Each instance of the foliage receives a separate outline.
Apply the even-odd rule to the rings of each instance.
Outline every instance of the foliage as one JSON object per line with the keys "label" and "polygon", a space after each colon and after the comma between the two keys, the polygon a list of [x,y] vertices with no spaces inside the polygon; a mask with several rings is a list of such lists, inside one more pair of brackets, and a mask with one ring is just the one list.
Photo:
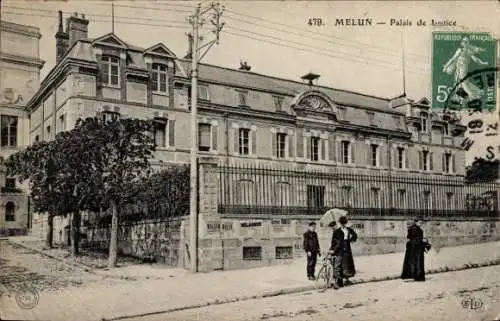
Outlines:
{"label": "foliage", "polygon": [[466,168],[466,180],[469,182],[493,182],[499,178],[500,164],[500,160],[486,160],[482,158],[475,158],[472,164]]}
{"label": "foliage", "polygon": [[164,218],[188,215],[189,210],[190,190],[190,173],[189,166],[183,165],[175,165],[155,173],[139,184],[135,185],[135,194],[130,200],[131,206],[128,206],[127,211],[129,215],[142,219]]}

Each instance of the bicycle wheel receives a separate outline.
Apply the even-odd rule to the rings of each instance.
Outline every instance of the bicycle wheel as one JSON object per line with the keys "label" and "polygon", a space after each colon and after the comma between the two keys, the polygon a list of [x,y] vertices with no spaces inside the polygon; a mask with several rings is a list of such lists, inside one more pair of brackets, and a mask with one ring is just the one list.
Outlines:
{"label": "bicycle wheel", "polygon": [[326,290],[329,286],[331,273],[330,273],[328,265],[323,265],[320,269],[317,275],[316,282],[316,289],[319,290]]}

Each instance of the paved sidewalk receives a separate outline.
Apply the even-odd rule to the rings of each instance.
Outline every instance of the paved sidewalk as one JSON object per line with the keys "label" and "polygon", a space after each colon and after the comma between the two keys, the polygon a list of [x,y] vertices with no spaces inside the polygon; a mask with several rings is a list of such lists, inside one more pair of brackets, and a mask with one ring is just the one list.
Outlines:
{"label": "paved sidewalk", "polygon": [[[314,283],[305,279],[305,259],[293,261],[293,264],[243,270],[225,271],[202,274],[192,274],[180,269],[169,269],[158,266],[132,266],[107,270],[93,270],[100,274],[141,276],[150,278],[143,279],[139,282],[121,282],[112,287],[102,284],[56,293],[41,293],[38,306],[32,310],[20,310],[13,301],[1,317],[5,318],[47,320],[68,320],[83,321],[109,319],[171,311],[226,302],[232,302],[251,298],[303,291],[314,288]],[[491,264],[500,264],[500,241],[473,245],[443,248],[438,252],[432,250],[426,257],[426,269],[433,273]],[[353,279],[354,283],[397,278],[401,272],[403,253],[354,257],[358,274]],[[484,275],[486,283],[488,276]],[[331,294],[340,293],[342,289],[337,292]]]}

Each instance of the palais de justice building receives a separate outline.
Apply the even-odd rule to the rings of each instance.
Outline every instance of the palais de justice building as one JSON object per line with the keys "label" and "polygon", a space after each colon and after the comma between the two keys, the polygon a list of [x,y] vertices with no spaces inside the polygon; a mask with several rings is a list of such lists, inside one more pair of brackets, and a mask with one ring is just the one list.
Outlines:
{"label": "palais de justice building", "polygon": [[[320,178],[311,183],[306,176],[297,178],[284,174],[267,182],[265,177],[248,175],[220,176],[215,183],[219,214],[229,216],[247,206],[247,214],[253,216],[252,205],[272,206],[277,205],[293,208],[355,207],[459,210],[465,207],[463,187],[465,169],[464,152],[461,147],[465,127],[443,115],[434,114],[427,99],[411,100],[404,97],[388,99],[311,84],[299,79],[289,80],[257,73],[244,66],[233,69],[204,64],[199,64],[199,154],[202,159],[211,159],[221,168],[244,166],[291,171],[352,174],[387,175],[392,178],[446,180],[447,184],[409,183],[403,180],[395,184],[387,180],[375,180],[355,185],[344,179]],[[65,29],[60,15],[57,35],[57,64],[48,74],[27,106],[30,142],[53,139],[58,132],[71,129],[78,119],[96,115],[105,119],[132,117],[157,120],[155,138],[158,148],[152,163],[156,167],[189,162],[190,138],[190,86],[191,64],[189,59],[178,57],[162,42],[142,49],[127,43],[115,34],[111,33],[89,40],[87,33],[89,21],[78,14],[68,17]]]}

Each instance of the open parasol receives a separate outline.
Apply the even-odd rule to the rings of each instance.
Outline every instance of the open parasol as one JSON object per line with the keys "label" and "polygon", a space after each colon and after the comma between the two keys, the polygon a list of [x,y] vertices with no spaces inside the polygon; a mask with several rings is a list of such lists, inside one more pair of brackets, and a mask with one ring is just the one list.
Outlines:
{"label": "open parasol", "polygon": [[338,221],[341,216],[346,216],[347,218],[348,212],[345,210],[340,209],[336,208],[334,208],[329,210],[321,217],[320,222],[323,226],[328,226],[332,221],[338,222]]}

